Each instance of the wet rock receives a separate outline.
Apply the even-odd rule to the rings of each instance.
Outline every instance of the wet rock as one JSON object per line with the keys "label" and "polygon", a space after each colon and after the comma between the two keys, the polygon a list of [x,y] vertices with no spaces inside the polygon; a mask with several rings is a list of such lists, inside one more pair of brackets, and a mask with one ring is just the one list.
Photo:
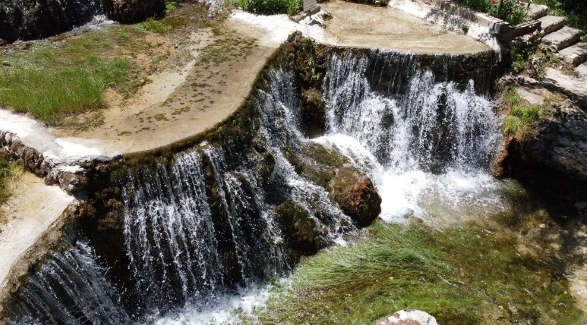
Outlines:
{"label": "wet rock", "polygon": [[322,94],[318,89],[311,87],[313,88],[302,90],[301,112],[302,124],[306,135],[312,138],[322,135],[326,128],[326,113],[325,102]]}
{"label": "wet rock", "polygon": [[338,204],[344,213],[348,215],[362,227],[370,225],[377,217],[381,211],[381,198],[372,182],[367,175],[349,167],[344,167],[339,169],[335,177],[330,181],[329,186],[330,192],[333,198]]}
{"label": "wet rock", "polygon": [[295,203],[290,201],[286,201],[280,205],[275,210],[283,233],[290,245],[293,249],[299,251],[304,255],[311,255],[315,253],[326,245],[324,238],[326,234],[319,226],[317,222],[301,207]]}
{"label": "wet rock", "polygon": [[104,3],[109,17],[112,19],[122,23],[135,23],[143,21],[149,18],[162,18],[165,13],[165,0],[105,0]]}
{"label": "wet rock", "polygon": [[22,157],[23,165],[25,169],[30,171],[38,176],[43,177],[47,174],[46,170],[43,165],[44,158],[42,153],[37,150],[33,148],[28,147],[24,148]]}
{"label": "wet rock", "polygon": [[82,25],[90,21],[96,15],[101,13],[101,0],[63,0],[59,1],[51,0],[6,0],[0,2],[0,45],[13,42],[17,40],[29,40],[42,38],[58,34],[72,29],[73,27]]}
{"label": "wet rock", "polygon": [[435,318],[429,314],[423,311],[414,309],[407,309],[396,312],[392,315],[382,318],[371,324],[374,325],[438,325],[438,324]]}

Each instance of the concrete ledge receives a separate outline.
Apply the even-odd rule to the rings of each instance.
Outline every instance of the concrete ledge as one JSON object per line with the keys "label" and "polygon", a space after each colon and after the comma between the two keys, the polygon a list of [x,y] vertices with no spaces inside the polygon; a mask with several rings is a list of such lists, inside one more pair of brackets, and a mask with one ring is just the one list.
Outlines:
{"label": "concrete ledge", "polygon": [[17,291],[27,276],[30,268],[46,259],[50,252],[60,240],[65,226],[75,217],[78,206],[74,199],[55,187],[45,186],[36,176],[28,174],[29,180],[23,187],[21,193],[15,193],[15,197],[10,200],[16,201],[15,215],[6,225],[0,236],[0,249],[3,253],[0,269],[0,315],[4,306],[13,293]]}
{"label": "concrete ledge", "polygon": [[444,0],[422,0],[424,3],[436,6],[451,14],[459,16],[487,28],[495,34],[499,35],[507,33],[511,28],[510,24],[500,19],[490,16],[486,14],[477,12],[470,9],[454,3],[455,2]]}

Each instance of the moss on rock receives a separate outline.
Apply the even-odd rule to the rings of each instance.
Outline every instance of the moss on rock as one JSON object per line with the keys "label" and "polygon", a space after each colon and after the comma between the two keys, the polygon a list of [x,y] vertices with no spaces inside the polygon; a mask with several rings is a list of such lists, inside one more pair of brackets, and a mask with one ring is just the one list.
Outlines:
{"label": "moss on rock", "polygon": [[307,211],[292,201],[286,201],[280,205],[275,209],[278,219],[277,219],[282,229],[284,235],[290,247],[304,255],[312,255],[325,246],[326,242],[324,238],[326,234],[319,226],[315,219],[312,218]]}

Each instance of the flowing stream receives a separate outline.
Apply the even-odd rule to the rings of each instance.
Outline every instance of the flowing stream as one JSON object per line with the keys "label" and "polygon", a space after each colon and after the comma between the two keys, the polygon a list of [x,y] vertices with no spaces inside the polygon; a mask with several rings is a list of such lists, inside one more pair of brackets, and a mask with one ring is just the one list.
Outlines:
{"label": "flowing stream", "polygon": [[[335,148],[347,157],[355,167],[368,173],[383,199],[380,218],[388,222],[404,223],[415,217],[435,225],[478,217],[493,210],[503,209],[498,192],[501,184],[489,175],[488,170],[499,140],[499,122],[488,94],[489,74],[485,71],[472,80],[458,80],[457,56],[433,56],[433,66],[443,66],[443,73],[426,65],[416,56],[405,53],[372,51],[367,57],[349,53],[330,55],[323,92],[326,103],[326,134],[311,140],[302,133],[299,89],[293,72],[279,69],[267,71],[264,80],[268,86],[251,95],[255,106],[250,128],[257,126],[254,143],[262,149],[238,151],[233,139],[225,139],[221,146],[203,142],[191,149],[175,154],[170,164],[159,163],[153,168],[144,168],[130,175],[123,190],[124,222],[122,229],[126,266],[132,286],[123,289],[108,276],[110,269],[82,235],[71,241],[68,250],[53,253],[51,261],[43,266],[12,299],[8,315],[15,323],[68,324],[223,324],[238,323],[242,315],[252,317],[254,309],[263,305],[267,297],[267,280],[287,274],[295,265],[275,207],[285,201],[290,202],[306,215],[315,232],[322,234],[323,245],[344,244],[346,236],[360,233],[352,221],[331,201],[325,189],[298,174],[287,156],[309,142]],[[273,170],[266,176],[260,167],[264,158],[271,156]],[[132,305],[124,297],[135,297]]]}

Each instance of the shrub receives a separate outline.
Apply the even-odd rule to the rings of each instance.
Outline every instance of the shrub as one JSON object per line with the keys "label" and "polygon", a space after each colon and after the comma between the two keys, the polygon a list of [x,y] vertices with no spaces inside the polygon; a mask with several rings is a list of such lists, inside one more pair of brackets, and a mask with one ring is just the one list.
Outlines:
{"label": "shrub", "polygon": [[515,25],[520,23],[526,18],[529,8],[529,4],[526,2],[514,0],[492,0],[488,13],[493,16],[499,18],[508,22]]}
{"label": "shrub", "polygon": [[244,9],[243,10],[253,13],[262,15],[266,15],[285,14],[294,15],[298,13],[303,10],[303,4],[302,0],[242,0],[237,4]]}
{"label": "shrub", "polygon": [[474,10],[486,13],[515,25],[521,23],[526,18],[529,8],[527,2],[515,0],[457,0],[455,1]]}

